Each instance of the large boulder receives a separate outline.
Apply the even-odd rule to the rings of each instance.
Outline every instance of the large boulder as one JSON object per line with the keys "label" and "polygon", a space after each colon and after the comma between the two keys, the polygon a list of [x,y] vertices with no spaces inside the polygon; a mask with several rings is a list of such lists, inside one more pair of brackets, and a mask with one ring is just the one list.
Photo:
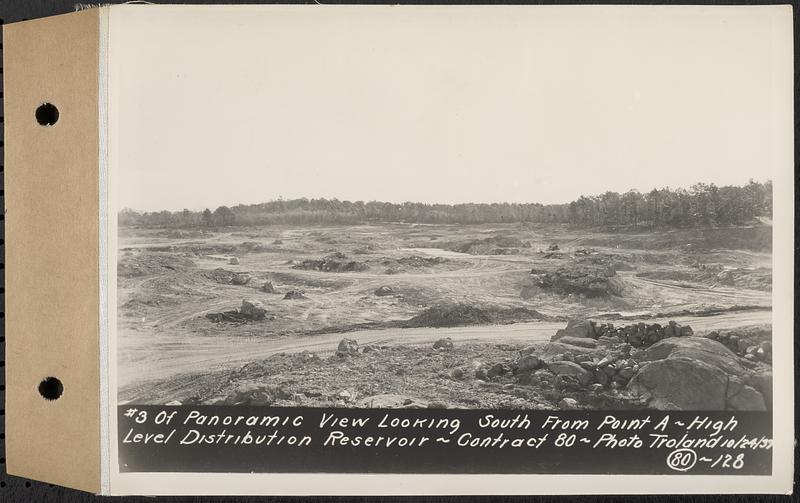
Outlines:
{"label": "large boulder", "polygon": [[583,386],[588,386],[593,380],[593,374],[576,363],[568,361],[555,361],[547,364],[547,369],[555,375],[573,377]]}
{"label": "large boulder", "polygon": [[726,403],[726,388],[728,381],[727,375],[718,368],[701,361],[694,361],[681,358],[667,358],[651,362],[635,374],[628,384],[628,389],[640,395],[649,397],[648,407],[662,410],[724,410]]}
{"label": "large boulder", "polygon": [[664,410],[765,410],[766,406],[763,395],[752,386],[744,384],[750,374],[736,355],[723,345],[713,340],[700,337],[673,337],[656,343],[644,352],[644,361],[648,362],[629,380],[628,389],[648,399],[648,407]]}
{"label": "large boulder", "polygon": [[758,391],[752,387],[744,384],[742,380],[732,376],[728,384],[726,401],[727,400],[727,409],[738,410],[749,410],[762,411],[766,410],[766,404],[763,395]]}
{"label": "large boulder", "polygon": [[597,347],[597,340],[590,338],[580,338],[568,336],[564,336],[558,340],[559,343],[564,344],[586,348],[593,349]]}
{"label": "large boulder", "polygon": [[496,363],[489,368],[487,372],[487,377],[492,378],[503,375],[509,372],[510,370],[509,366],[503,363]]}
{"label": "large boulder", "polygon": [[524,356],[518,360],[516,365],[519,372],[524,372],[539,369],[542,365],[542,361],[537,356],[530,354]]}
{"label": "large boulder", "polygon": [[746,382],[750,386],[762,394],[767,408],[772,409],[773,385],[773,374],[771,370],[759,370],[750,375]]}
{"label": "large boulder", "polygon": [[564,337],[577,338],[587,338],[596,339],[597,336],[595,330],[594,323],[588,320],[570,320],[565,328],[557,331],[557,332],[551,339],[551,341],[555,341]]}
{"label": "large boulder", "polygon": [[453,343],[451,337],[442,338],[434,342],[433,347],[434,349],[447,350],[453,349]]}
{"label": "large boulder", "polygon": [[679,358],[700,361],[721,369],[727,374],[739,376],[743,375],[746,371],[739,358],[729,349],[719,342],[703,337],[675,337],[662,340],[646,349],[643,360],[652,361],[668,358]]}
{"label": "large boulder", "polygon": [[575,410],[580,408],[578,402],[574,398],[566,397],[560,400],[557,407],[561,410]]}
{"label": "large boulder", "polygon": [[539,342],[540,343],[535,343],[520,350],[520,355],[524,356],[532,354],[540,351],[549,343]]}
{"label": "large boulder", "polygon": [[345,357],[358,354],[358,344],[356,340],[348,338],[343,338],[340,342],[338,346],[336,351],[336,355],[341,357]]}

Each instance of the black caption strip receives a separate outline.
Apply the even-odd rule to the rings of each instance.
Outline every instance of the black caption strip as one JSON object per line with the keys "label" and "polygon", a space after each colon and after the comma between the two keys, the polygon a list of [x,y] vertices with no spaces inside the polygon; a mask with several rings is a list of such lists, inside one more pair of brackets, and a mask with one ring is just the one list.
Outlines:
{"label": "black caption strip", "polygon": [[402,409],[336,409],[229,406],[145,406],[127,405],[119,407],[118,425],[121,472],[197,472],[468,473],[595,474],[702,474],[767,475],[771,474],[772,442],[772,421],[771,412],[547,411]]}

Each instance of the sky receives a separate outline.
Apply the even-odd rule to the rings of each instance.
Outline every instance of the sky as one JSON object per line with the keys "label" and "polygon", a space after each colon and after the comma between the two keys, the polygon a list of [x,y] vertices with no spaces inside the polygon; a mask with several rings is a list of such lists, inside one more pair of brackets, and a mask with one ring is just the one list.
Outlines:
{"label": "sky", "polygon": [[791,11],[784,7],[473,7],[317,6],[123,7],[111,9],[109,53],[109,162],[115,175],[117,206],[149,211],[211,208],[302,197],[441,203],[476,202],[568,202],[584,194],[694,185],[697,181],[741,185],[751,178],[763,181],[792,169]]}

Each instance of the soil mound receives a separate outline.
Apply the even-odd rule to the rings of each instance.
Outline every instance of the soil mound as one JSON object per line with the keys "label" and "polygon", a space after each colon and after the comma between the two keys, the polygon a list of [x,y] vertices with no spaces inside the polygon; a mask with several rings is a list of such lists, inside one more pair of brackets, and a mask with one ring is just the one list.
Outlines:
{"label": "soil mound", "polygon": [[375,295],[381,297],[386,296],[390,296],[394,294],[394,290],[390,287],[385,285],[376,289],[374,292]]}
{"label": "soil mound", "polygon": [[504,236],[494,236],[482,239],[465,241],[445,246],[445,248],[456,252],[477,255],[509,255],[519,253],[519,248],[527,248],[531,245],[525,243],[516,237]]}
{"label": "soil mound", "polygon": [[407,321],[405,326],[412,327],[445,327],[486,324],[491,323],[491,319],[488,313],[484,310],[469,305],[461,304],[454,304],[452,305],[443,305],[431,307],[420,314]]}
{"label": "soil mound", "polygon": [[524,321],[545,320],[549,318],[536,310],[523,307],[519,307],[515,308],[491,308],[486,311],[493,323],[500,324],[507,324]]}
{"label": "soil mound", "polygon": [[246,285],[250,282],[251,278],[250,274],[231,271],[222,268],[218,268],[204,273],[205,277],[217,283],[240,286]]}
{"label": "soil mound", "polygon": [[350,260],[347,256],[340,252],[339,251],[319,259],[311,259],[305,260],[300,263],[293,266],[294,269],[311,270],[326,272],[352,272],[368,270],[369,266],[366,263]]}
{"label": "soil mound", "polygon": [[234,323],[246,323],[252,321],[261,321],[266,319],[266,310],[260,302],[244,299],[239,309],[229,311],[213,313],[207,313],[206,318],[215,323],[227,322]]}
{"label": "soil mound", "polygon": [[451,262],[449,259],[442,257],[425,257],[417,255],[412,255],[410,256],[406,256],[396,259],[388,259],[383,261],[382,265],[391,267],[410,268],[417,269],[435,266]]}
{"label": "soil mound", "polygon": [[574,254],[577,263],[590,266],[594,266],[612,269],[615,271],[628,270],[632,269],[631,265],[624,260],[628,259],[619,255],[598,252],[591,249],[588,251],[577,250]]}
{"label": "soil mound", "polygon": [[537,311],[526,308],[490,308],[484,309],[465,304],[434,305],[401,325],[407,327],[445,327],[490,324],[507,324],[524,321],[548,319]]}
{"label": "soil mound", "polygon": [[117,273],[119,277],[138,277],[154,275],[162,275],[169,274],[173,272],[186,270],[195,266],[194,262],[187,258],[165,253],[154,253],[147,252],[131,255],[125,255],[119,258],[117,266],[118,270]]}

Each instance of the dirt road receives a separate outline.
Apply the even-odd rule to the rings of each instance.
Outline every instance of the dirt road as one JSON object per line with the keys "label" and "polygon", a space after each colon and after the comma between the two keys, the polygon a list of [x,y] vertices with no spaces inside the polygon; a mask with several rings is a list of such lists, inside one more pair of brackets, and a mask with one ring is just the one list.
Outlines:
{"label": "dirt road", "polygon": [[[476,326],[445,328],[422,328],[365,330],[343,334],[335,333],[310,336],[295,336],[278,338],[185,336],[178,337],[141,335],[120,340],[119,355],[124,364],[118,366],[119,389],[139,383],[200,371],[221,370],[268,357],[281,352],[292,353],[306,350],[323,355],[332,353],[343,337],[355,338],[360,345],[370,344],[391,345],[399,344],[408,345],[429,344],[440,338],[451,337],[455,343],[482,341],[500,343],[530,343],[546,341],[559,329],[564,327],[564,322],[531,322],[506,325]],[[670,318],[682,324],[690,324],[697,332],[771,322],[772,311],[745,311],[705,317],[678,317]],[[649,319],[648,323],[668,321]]]}

